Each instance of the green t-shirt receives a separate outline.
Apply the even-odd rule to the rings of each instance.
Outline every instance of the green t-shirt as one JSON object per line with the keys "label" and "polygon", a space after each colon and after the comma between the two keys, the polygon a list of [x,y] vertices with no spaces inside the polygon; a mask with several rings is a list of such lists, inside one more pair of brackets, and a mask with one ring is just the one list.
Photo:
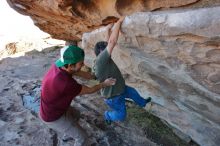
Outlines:
{"label": "green t-shirt", "polygon": [[116,79],[116,84],[112,86],[104,88],[101,91],[102,96],[104,96],[107,98],[118,95],[123,93],[125,89],[125,81],[119,69],[112,59],[111,58],[110,54],[108,52],[106,48],[105,50],[100,53],[97,58],[94,65],[94,69],[95,75],[100,82],[102,82],[106,79],[111,77],[115,79]]}

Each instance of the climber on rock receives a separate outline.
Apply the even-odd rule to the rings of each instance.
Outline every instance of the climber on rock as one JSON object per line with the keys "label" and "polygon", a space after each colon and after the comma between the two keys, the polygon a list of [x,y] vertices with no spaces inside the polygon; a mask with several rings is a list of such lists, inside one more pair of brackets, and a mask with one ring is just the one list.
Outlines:
{"label": "climber on rock", "polygon": [[84,51],[80,48],[76,46],[71,45],[63,47],[60,52],[61,58],[54,63],[50,68],[43,78],[41,92],[40,111],[39,116],[42,121],[49,127],[55,130],[55,131],[63,133],[67,138],[71,138],[75,139],[75,145],[80,146],[88,145],[87,142],[87,134],[83,129],[78,123],[79,116],[79,112],[71,107],[70,105],[72,101],[76,96],[80,95],[93,93],[99,90],[108,86],[115,84],[115,79],[107,78],[97,85],[92,87],[88,87],[84,85],[79,84],[73,77],[75,75],[83,77],[87,79],[90,79],[94,77],[90,73],[82,72],[81,69],[84,63]]}
{"label": "climber on rock", "polygon": [[121,121],[125,120],[126,116],[126,110],[125,99],[127,98],[131,99],[137,104],[142,107],[145,107],[146,104],[151,101],[151,96],[146,99],[140,96],[138,92],[133,88],[125,84],[125,81],[119,69],[113,60],[111,56],[117,42],[121,25],[125,17],[121,17],[114,25],[111,35],[110,32],[113,25],[108,25],[108,29],[107,42],[105,41],[97,42],[95,46],[94,51],[97,57],[93,67],[94,73],[97,79],[102,82],[103,81],[109,77],[114,77],[117,81],[115,85],[106,87],[101,90],[102,96],[106,97],[105,102],[111,109],[110,111],[105,111],[104,115],[105,121],[109,124],[113,121]]}

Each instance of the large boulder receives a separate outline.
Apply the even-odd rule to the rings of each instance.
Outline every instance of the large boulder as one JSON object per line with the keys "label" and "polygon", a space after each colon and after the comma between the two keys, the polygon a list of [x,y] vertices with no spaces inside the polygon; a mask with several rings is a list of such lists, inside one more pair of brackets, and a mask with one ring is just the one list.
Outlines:
{"label": "large boulder", "polygon": [[[220,28],[220,6],[213,8],[208,8],[185,11],[147,12],[139,12],[125,18],[125,20],[122,25],[122,33],[112,56],[116,63],[124,73],[127,83],[135,87],[139,90],[143,97],[148,97],[149,95],[153,97],[153,103],[152,112],[156,115],[165,120],[175,128],[189,136],[199,144],[203,146],[218,146],[220,142]],[[93,49],[96,42],[102,41],[106,34],[106,28],[102,28],[90,33],[85,33],[83,36],[82,46],[85,50],[87,55],[87,63],[93,64],[94,57]]]}

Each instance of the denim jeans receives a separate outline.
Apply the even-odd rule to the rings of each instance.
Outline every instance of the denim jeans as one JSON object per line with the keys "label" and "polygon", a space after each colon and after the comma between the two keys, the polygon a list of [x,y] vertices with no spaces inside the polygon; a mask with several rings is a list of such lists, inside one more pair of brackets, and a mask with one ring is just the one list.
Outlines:
{"label": "denim jeans", "polygon": [[139,95],[140,94],[136,91],[137,90],[131,87],[127,86],[126,85],[124,93],[120,94],[122,95],[115,96],[109,99],[105,99],[105,103],[112,109],[109,111],[105,111],[105,112],[104,116],[106,120],[117,121],[124,121],[126,117],[126,110],[125,99],[127,98],[132,99],[135,103],[141,107],[144,107],[146,104],[147,103],[145,99]]}

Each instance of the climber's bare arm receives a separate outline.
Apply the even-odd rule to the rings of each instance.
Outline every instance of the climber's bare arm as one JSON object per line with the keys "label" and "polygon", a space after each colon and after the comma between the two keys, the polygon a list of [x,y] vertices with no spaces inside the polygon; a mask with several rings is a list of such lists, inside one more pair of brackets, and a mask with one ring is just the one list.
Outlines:
{"label": "climber's bare arm", "polygon": [[95,76],[89,72],[79,71],[75,73],[73,74],[75,75],[89,80],[91,79],[95,79]]}
{"label": "climber's bare arm", "polygon": [[113,49],[117,43],[118,38],[121,25],[125,17],[121,17],[115,24],[112,32],[108,41],[107,50],[110,55],[112,54]]}
{"label": "climber's bare arm", "polygon": [[108,42],[111,34],[111,30],[114,24],[115,23],[111,23],[107,25],[107,32],[106,36],[105,41]]}

